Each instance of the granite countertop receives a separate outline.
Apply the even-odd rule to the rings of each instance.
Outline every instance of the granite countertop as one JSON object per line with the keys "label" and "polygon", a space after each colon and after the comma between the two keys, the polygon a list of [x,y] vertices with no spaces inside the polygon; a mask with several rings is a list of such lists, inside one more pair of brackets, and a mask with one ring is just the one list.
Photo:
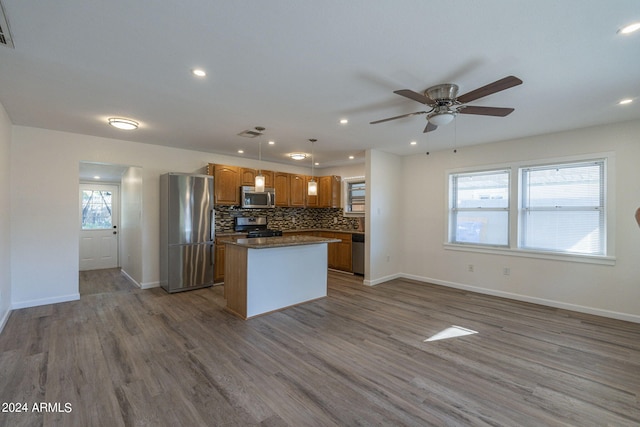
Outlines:
{"label": "granite countertop", "polygon": [[342,240],[336,239],[300,235],[302,236],[279,236],[255,238],[237,237],[229,236],[221,241],[226,244],[230,244],[255,249],[265,249],[270,248],[292,246],[339,242]]}

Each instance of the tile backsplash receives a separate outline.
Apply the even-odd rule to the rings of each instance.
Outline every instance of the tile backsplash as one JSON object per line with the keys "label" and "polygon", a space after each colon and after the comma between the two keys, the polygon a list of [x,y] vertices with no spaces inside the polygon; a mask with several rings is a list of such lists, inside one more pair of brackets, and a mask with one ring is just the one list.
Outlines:
{"label": "tile backsplash", "polygon": [[268,227],[272,229],[285,231],[290,230],[312,228],[321,229],[344,230],[357,230],[362,227],[362,218],[344,217],[342,208],[288,208],[258,209],[244,209],[225,206],[219,206],[215,208],[215,224],[216,232],[228,232],[233,231],[234,221],[234,217],[243,217],[266,216]]}

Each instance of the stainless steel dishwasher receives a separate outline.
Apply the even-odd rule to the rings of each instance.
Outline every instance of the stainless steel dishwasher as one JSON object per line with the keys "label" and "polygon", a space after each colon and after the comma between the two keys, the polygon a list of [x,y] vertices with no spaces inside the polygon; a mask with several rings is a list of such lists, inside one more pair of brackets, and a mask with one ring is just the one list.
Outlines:
{"label": "stainless steel dishwasher", "polygon": [[354,274],[364,275],[364,256],[365,250],[364,246],[365,242],[365,234],[352,233],[352,270]]}

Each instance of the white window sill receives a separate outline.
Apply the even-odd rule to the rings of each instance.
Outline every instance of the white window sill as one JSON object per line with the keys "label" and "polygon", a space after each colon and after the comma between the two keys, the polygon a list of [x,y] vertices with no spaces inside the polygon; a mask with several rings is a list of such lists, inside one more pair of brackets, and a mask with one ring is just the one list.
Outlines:
{"label": "white window sill", "polygon": [[549,252],[497,247],[493,247],[464,244],[454,244],[446,242],[442,245],[444,245],[445,250],[449,250],[481,253],[520,257],[552,260],[559,261],[584,263],[614,266],[616,263],[616,258],[611,256],[600,256],[573,254],[564,254]]}

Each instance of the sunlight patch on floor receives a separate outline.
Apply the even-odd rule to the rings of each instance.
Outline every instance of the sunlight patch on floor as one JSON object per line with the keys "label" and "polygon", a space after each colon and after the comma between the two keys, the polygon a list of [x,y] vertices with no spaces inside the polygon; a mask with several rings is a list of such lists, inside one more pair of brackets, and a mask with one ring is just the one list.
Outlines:
{"label": "sunlight patch on floor", "polygon": [[424,342],[434,341],[439,340],[457,337],[469,335],[478,333],[479,332],[458,326],[452,325],[451,327],[447,328],[424,340]]}

